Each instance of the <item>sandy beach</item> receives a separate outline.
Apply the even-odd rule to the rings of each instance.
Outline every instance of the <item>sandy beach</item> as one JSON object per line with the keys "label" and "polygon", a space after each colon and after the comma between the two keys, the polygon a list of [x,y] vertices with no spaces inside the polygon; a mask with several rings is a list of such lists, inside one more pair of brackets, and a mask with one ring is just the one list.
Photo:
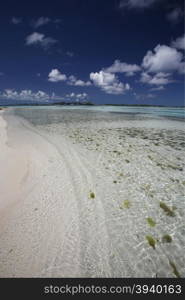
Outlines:
{"label": "sandy beach", "polygon": [[185,143],[184,134],[185,129],[183,121],[159,118],[153,119],[141,116],[126,116],[116,113],[103,113],[66,110],[48,113],[48,110],[26,109],[21,108],[15,113],[11,108],[0,112],[0,167],[0,189],[1,193],[0,206],[0,277],[185,277],[185,160],[184,151]]}

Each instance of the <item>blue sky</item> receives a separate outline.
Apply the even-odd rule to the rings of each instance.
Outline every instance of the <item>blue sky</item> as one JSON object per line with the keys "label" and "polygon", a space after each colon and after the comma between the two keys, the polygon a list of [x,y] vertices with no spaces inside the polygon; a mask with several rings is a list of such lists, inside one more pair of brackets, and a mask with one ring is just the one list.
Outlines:
{"label": "blue sky", "polygon": [[1,34],[0,67],[0,103],[49,102],[64,101],[80,101],[89,100],[97,104],[110,103],[173,105],[184,105],[184,73],[185,68],[184,55],[185,43],[183,18],[184,14],[183,1],[171,0],[75,0],[32,1],[28,3],[24,1],[7,1],[1,7],[0,30]]}

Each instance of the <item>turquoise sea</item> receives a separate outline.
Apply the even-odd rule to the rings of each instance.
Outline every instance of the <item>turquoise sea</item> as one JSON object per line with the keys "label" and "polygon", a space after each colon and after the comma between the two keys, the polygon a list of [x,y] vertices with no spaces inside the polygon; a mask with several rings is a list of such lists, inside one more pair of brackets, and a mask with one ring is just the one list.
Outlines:
{"label": "turquoise sea", "polygon": [[29,110],[31,108],[37,110],[41,109],[48,110],[80,110],[89,111],[104,112],[117,113],[143,115],[154,118],[159,117],[167,117],[172,118],[185,119],[185,108],[167,107],[157,107],[127,106],[122,106],[100,105],[89,106],[85,105],[62,105],[64,106],[56,105],[53,105],[49,106],[14,106],[14,108],[25,108]]}

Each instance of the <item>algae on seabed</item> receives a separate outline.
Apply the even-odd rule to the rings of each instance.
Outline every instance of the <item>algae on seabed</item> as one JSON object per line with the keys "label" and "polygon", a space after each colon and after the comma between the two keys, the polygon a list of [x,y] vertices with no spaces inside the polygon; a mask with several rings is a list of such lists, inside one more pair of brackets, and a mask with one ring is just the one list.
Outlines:
{"label": "algae on seabed", "polygon": [[156,223],[152,218],[149,217],[146,219],[148,223],[151,227],[153,227],[157,224]]}
{"label": "algae on seabed", "polygon": [[165,243],[171,243],[172,241],[172,239],[170,235],[166,234],[162,237],[162,242]]}
{"label": "algae on seabed", "polygon": [[168,216],[174,217],[175,215],[174,211],[163,202],[161,200],[160,205],[160,206]]}
{"label": "algae on seabed", "polygon": [[147,234],[146,238],[150,246],[154,249],[155,249],[156,241],[155,240],[152,236],[148,235]]}
{"label": "algae on seabed", "polygon": [[94,192],[90,192],[90,198],[94,199],[95,197],[95,193]]}
{"label": "algae on seabed", "polygon": [[121,206],[120,204],[120,207],[121,209],[126,208],[127,208],[127,209],[131,207],[131,202],[128,200],[124,200],[122,204]]}

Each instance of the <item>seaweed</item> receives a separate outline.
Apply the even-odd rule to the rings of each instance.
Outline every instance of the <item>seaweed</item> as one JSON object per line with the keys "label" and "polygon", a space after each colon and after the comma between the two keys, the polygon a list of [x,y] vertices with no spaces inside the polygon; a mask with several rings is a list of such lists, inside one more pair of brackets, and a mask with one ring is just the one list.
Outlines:
{"label": "seaweed", "polygon": [[90,192],[90,198],[94,199],[95,197],[95,193],[94,192]]}
{"label": "seaweed", "polygon": [[128,159],[124,160],[128,163],[130,163],[130,161]]}
{"label": "seaweed", "polygon": [[165,243],[171,243],[172,241],[172,239],[170,235],[167,234],[162,237],[162,242]]}
{"label": "seaweed", "polygon": [[121,206],[120,207],[121,209],[126,208],[127,208],[127,209],[131,207],[131,204],[129,200],[124,200]]}
{"label": "seaweed", "polygon": [[172,169],[175,170],[183,171],[183,168],[175,165],[168,164],[167,167]]}
{"label": "seaweed", "polygon": [[158,162],[157,164],[156,162],[156,165],[162,167],[160,168],[164,170],[164,165],[163,164]]}
{"label": "seaweed", "polygon": [[156,242],[154,238],[152,236],[148,235],[147,234],[146,238],[150,246],[154,249],[155,249],[155,246]]}
{"label": "seaweed", "polygon": [[174,211],[163,202],[160,202],[160,206],[168,216],[174,217],[175,215]]}
{"label": "seaweed", "polygon": [[146,219],[148,223],[151,227],[153,227],[157,224],[156,223],[152,218],[149,217]]}
{"label": "seaweed", "polygon": [[169,261],[171,267],[172,267],[174,275],[178,278],[180,278],[181,277],[179,273],[175,264],[173,263],[175,262]]}
{"label": "seaweed", "polygon": [[150,160],[154,160],[153,159],[149,154],[148,157]]}

